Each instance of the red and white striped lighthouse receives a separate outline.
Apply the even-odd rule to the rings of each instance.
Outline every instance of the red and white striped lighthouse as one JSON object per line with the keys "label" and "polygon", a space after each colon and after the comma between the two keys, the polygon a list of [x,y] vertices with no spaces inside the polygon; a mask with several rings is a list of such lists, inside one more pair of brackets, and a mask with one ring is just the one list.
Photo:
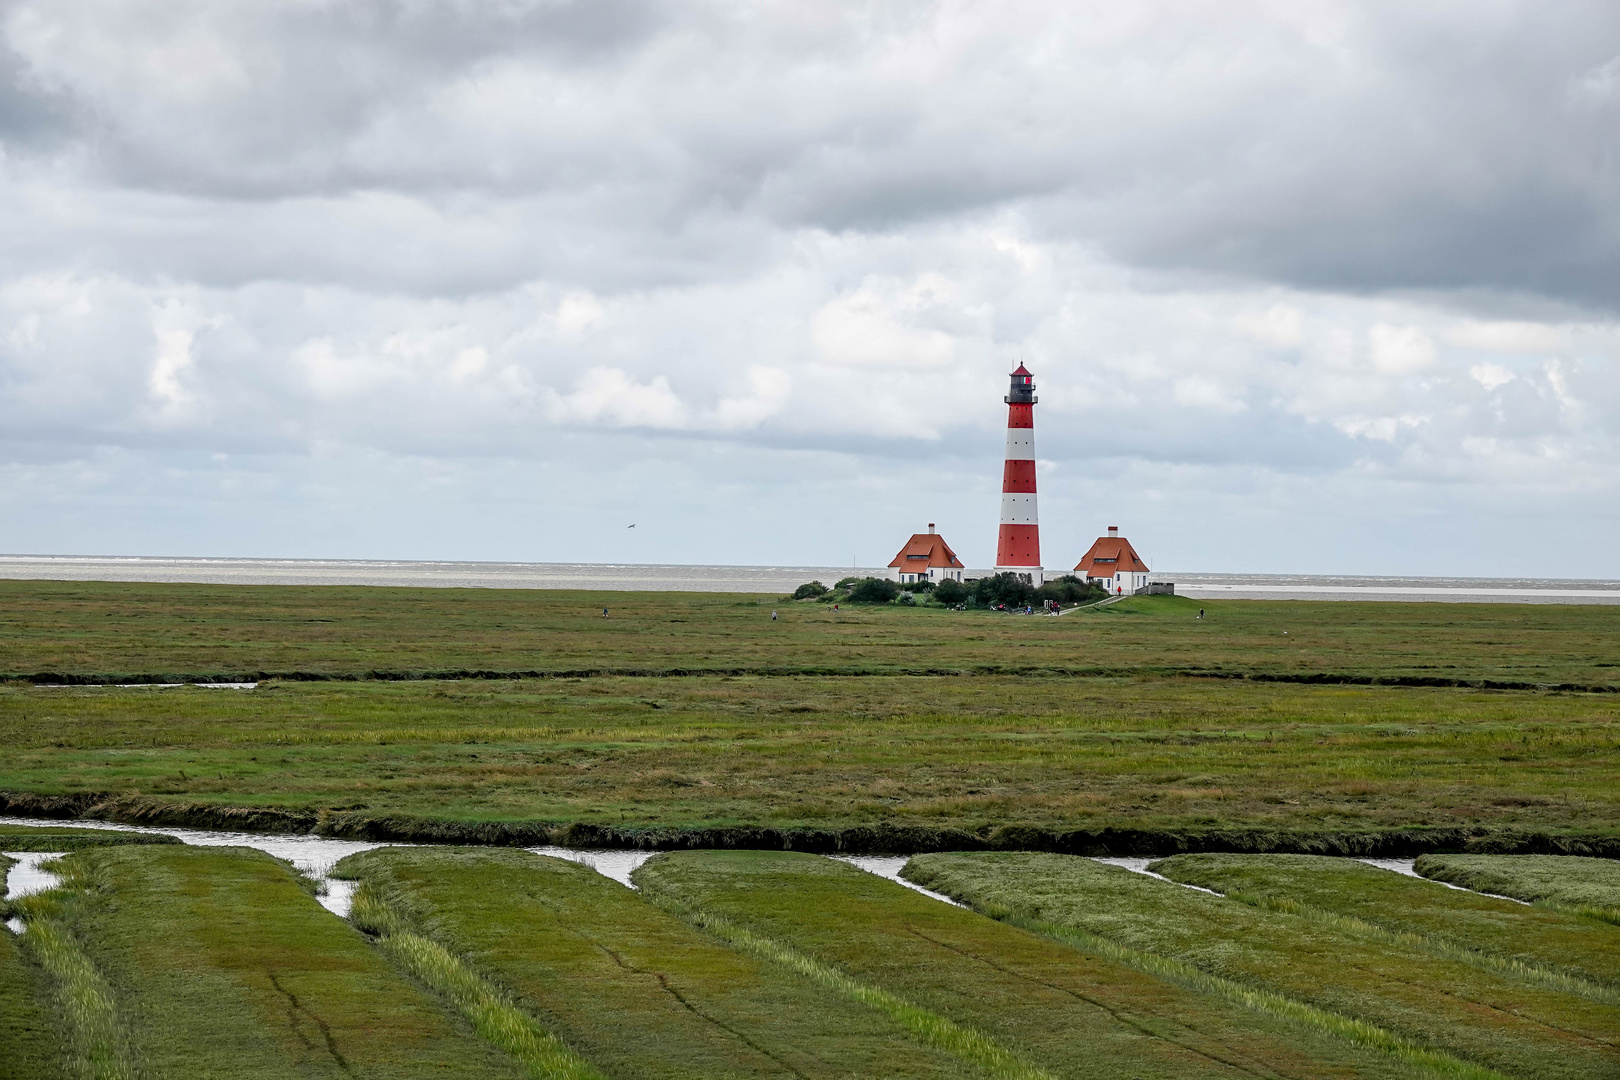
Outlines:
{"label": "red and white striped lighthouse", "polygon": [[1040,585],[1043,581],[1039,541],[1035,462],[1033,448],[1033,408],[1037,401],[1031,373],[1021,364],[1011,375],[1011,389],[1005,400],[1009,408],[996,571],[1028,575],[1032,584]]}

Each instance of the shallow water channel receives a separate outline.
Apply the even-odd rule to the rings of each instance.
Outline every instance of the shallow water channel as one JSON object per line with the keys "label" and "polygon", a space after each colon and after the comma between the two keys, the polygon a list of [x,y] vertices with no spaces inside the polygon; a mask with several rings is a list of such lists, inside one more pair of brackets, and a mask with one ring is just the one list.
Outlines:
{"label": "shallow water channel", "polygon": [[[48,828],[66,827],[163,834],[195,846],[237,846],[253,848],[285,860],[317,882],[319,903],[342,918],[348,916],[356,883],[329,877],[333,866],[348,855],[383,847],[418,846],[400,841],[377,842],[339,839],[307,834],[294,836],[154,826],[137,826],[80,819],[62,820],[18,818],[0,818],[9,824]],[[637,850],[588,850],[542,845],[524,850],[578,862],[633,889],[631,873],[658,852]],[[4,894],[7,900],[48,889],[57,884],[57,877],[39,866],[61,853],[4,853],[17,861],[6,877]],[[909,855],[841,855],[832,857],[947,904],[966,907],[949,897],[906,880],[899,875]],[[1173,881],[1148,869],[1153,857],[1098,857],[1094,860],[1196,891],[1218,895],[1214,890]],[[1421,877],[1413,868],[1413,859],[1362,859],[1358,862],[1462,891],[1462,887]],[[24,928],[20,920],[10,918],[6,925],[18,934]]]}

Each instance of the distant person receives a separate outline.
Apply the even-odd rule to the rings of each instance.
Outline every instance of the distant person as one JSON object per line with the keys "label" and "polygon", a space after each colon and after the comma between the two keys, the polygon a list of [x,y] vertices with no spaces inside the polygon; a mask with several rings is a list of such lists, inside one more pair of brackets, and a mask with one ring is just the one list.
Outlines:
{"label": "distant person", "polygon": [[776,622],[778,618],[778,612],[774,608],[771,614],[771,619]]}
{"label": "distant person", "polygon": [[604,619],[608,618],[608,608],[604,607],[602,611],[602,616]]}
{"label": "distant person", "polygon": [[1201,620],[1203,619],[1205,614],[1204,609],[1200,609],[1197,618]]}

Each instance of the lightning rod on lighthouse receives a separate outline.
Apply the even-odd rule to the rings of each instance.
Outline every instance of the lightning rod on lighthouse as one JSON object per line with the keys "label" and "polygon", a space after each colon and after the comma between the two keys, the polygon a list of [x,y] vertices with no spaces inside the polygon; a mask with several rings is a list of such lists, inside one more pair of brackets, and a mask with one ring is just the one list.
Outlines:
{"label": "lightning rod on lighthouse", "polygon": [[1040,585],[1044,581],[1040,554],[1033,433],[1033,408],[1037,401],[1032,375],[1021,363],[1011,375],[1011,388],[1005,399],[1009,409],[996,571],[1026,575],[1031,584]]}

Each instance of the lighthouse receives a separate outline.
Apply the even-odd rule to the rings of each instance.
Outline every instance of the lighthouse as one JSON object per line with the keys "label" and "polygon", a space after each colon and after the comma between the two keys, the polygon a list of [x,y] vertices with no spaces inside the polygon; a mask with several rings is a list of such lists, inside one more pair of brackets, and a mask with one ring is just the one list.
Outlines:
{"label": "lighthouse", "polygon": [[1033,410],[1036,400],[1032,374],[1021,364],[1011,375],[1011,388],[1005,399],[1009,409],[996,571],[1023,574],[1031,584],[1040,585],[1043,581],[1039,542],[1035,462],[1033,448]]}

